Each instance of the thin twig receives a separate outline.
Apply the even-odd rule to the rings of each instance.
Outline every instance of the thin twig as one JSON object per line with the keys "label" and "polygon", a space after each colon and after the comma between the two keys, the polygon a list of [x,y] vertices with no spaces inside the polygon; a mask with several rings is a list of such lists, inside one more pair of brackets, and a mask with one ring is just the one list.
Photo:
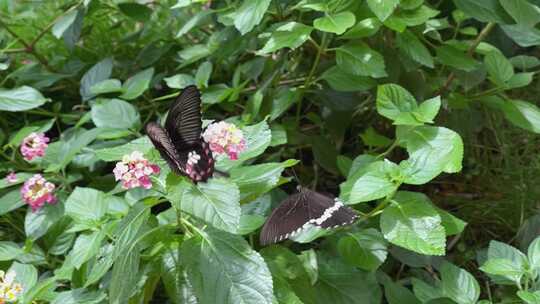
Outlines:
{"label": "thin twig", "polygon": [[[473,42],[471,46],[469,47],[468,51],[468,55],[471,56],[473,55],[476,49],[481,42],[482,42],[495,26],[496,24],[492,22],[490,22],[485,26]],[[436,95],[440,95],[446,91],[449,87],[455,78],[455,73],[451,72],[443,85]]]}

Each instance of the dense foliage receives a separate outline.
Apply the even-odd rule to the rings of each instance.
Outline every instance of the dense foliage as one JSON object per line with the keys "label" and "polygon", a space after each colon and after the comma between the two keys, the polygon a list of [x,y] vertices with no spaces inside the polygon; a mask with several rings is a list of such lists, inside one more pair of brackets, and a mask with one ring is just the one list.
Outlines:
{"label": "dense foliage", "polygon": [[[28,1],[0,0],[0,174],[0,251],[0,302],[37,303],[358,303],[540,303],[540,236],[539,192],[540,109],[536,105],[540,91],[537,73],[540,66],[540,0],[328,0]],[[224,120],[241,128],[246,147],[235,160],[219,156],[216,168],[229,174],[196,184],[171,172],[144,132],[145,123],[164,120],[169,105],[181,89],[194,83],[202,92],[204,124]],[[295,192],[297,184],[336,196],[358,212],[360,219],[352,226],[328,230],[313,227],[278,245],[261,247],[257,237],[266,218],[285,196]],[[142,171],[130,176],[132,164],[139,164]]]}

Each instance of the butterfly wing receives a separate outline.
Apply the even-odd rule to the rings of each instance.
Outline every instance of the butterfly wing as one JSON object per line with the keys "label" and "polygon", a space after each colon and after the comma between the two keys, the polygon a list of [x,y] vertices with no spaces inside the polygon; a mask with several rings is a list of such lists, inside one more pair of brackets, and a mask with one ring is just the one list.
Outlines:
{"label": "butterfly wing", "polygon": [[165,128],[170,136],[171,141],[179,152],[180,153],[190,150],[200,142],[201,138],[202,125],[201,114],[201,104],[200,93],[196,86],[191,85],[185,88],[170,108],[165,124]]}
{"label": "butterfly wing", "polygon": [[310,224],[326,229],[333,228],[353,223],[357,216],[355,212],[337,199],[333,199],[311,190],[303,189],[299,193],[292,195],[283,201],[272,213],[263,227],[260,237],[260,244],[265,245],[278,242],[295,235]]}
{"label": "butterfly wing", "polygon": [[156,148],[159,152],[162,158],[165,159],[169,166],[175,173],[185,175],[185,167],[186,159],[184,159],[179,155],[166,130],[164,129],[158,124],[154,122],[149,122],[145,127],[146,132],[149,137]]}

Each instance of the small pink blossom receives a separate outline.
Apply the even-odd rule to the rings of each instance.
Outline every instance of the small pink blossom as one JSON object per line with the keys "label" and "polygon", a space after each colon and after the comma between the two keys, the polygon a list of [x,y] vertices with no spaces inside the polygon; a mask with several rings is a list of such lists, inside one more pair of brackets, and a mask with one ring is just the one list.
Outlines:
{"label": "small pink blossom", "polygon": [[42,157],[45,155],[45,151],[48,145],[50,139],[43,134],[45,133],[32,133],[24,138],[21,146],[20,150],[25,160],[30,161],[37,157]]}
{"label": "small pink blossom", "polygon": [[56,203],[56,198],[53,194],[55,187],[54,183],[49,182],[39,174],[35,174],[35,175],[26,181],[21,189],[21,194],[24,201],[31,207],[34,212],[42,208],[45,203],[53,204]]}
{"label": "small pink blossom", "polygon": [[149,163],[147,159],[144,158],[142,153],[138,151],[133,151],[132,153],[123,157],[122,161],[117,163],[113,171],[116,181],[122,180],[122,187],[126,189],[141,187],[148,189],[152,187],[152,184],[150,179],[150,175],[155,174],[159,174],[160,169],[157,165]]}
{"label": "small pink blossom", "polygon": [[9,184],[18,182],[18,179],[15,173],[16,172],[10,172],[5,178],[7,182],[8,184],[9,182]]}
{"label": "small pink blossom", "polygon": [[209,143],[210,148],[214,153],[221,154],[227,154],[231,160],[237,160],[239,154],[246,149],[246,141],[241,130],[234,125],[223,121],[217,123],[213,123],[207,127],[203,134],[204,140]]}

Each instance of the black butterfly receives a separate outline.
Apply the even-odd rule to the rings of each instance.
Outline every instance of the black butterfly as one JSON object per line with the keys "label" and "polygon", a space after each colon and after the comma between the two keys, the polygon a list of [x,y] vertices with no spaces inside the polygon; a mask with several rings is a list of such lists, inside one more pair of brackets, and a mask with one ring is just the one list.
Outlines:
{"label": "black butterfly", "polygon": [[270,215],[262,229],[260,236],[260,244],[266,245],[284,240],[299,233],[310,224],[327,229],[352,224],[358,217],[354,210],[346,206],[337,198],[333,199],[306,188],[300,188],[299,193],[294,194],[285,199]]}
{"label": "black butterfly", "polygon": [[148,123],[145,127],[147,134],[161,155],[167,162],[170,167],[175,173],[186,176],[195,182],[205,181],[213,175],[215,162],[208,144],[201,136],[202,128],[200,91],[194,86],[189,86],[183,89],[181,94],[171,106],[165,124],[165,128],[162,128],[158,123],[152,122]]}

